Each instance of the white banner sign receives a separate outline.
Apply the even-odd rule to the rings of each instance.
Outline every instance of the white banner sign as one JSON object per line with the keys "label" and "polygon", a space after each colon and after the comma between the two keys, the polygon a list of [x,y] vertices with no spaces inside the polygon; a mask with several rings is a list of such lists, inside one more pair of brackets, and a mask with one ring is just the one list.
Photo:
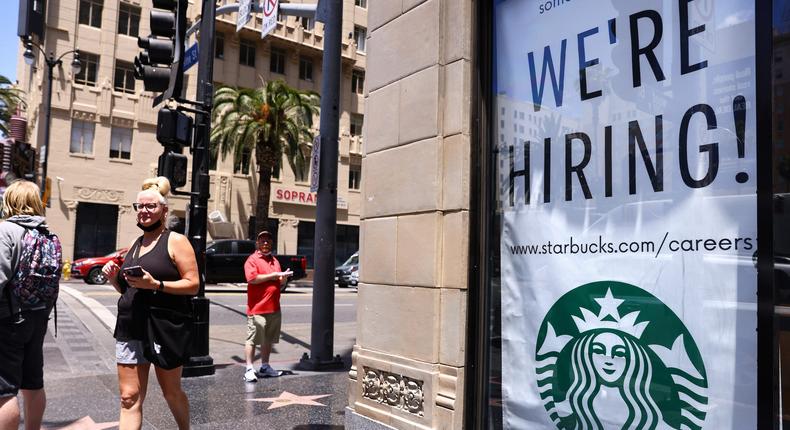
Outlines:
{"label": "white banner sign", "polygon": [[261,31],[261,38],[263,38],[269,33],[276,28],[279,0],[262,0],[262,11],[263,19]]}
{"label": "white banner sign", "polygon": [[732,0],[645,1],[495,0],[495,53],[496,135],[499,158],[499,205],[502,215],[501,258],[501,312],[503,424],[505,429],[756,429],[756,245],[755,42],[754,1]]}
{"label": "white banner sign", "polygon": [[236,30],[237,32],[241,30],[244,26],[250,20],[251,16],[252,0],[239,0],[239,8],[237,17]]}

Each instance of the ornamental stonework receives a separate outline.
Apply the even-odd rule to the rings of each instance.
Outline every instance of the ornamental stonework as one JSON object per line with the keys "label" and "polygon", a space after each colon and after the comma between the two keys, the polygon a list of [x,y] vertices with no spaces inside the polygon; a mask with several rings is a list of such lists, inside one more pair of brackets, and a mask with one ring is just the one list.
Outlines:
{"label": "ornamental stonework", "polygon": [[116,190],[94,188],[88,187],[84,187],[74,186],[74,194],[78,200],[94,202],[104,202],[115,203],[124,202],[124,192]]}
{"label": "ornamental stonework", "polygon": [[362,395],[366,398],[388,406],[394,407],[415,415],[420,416],[424,416],[424,402],[423,381],[415,379],[405,376],[368,367],[364,367],[364,376],[362,382]]}

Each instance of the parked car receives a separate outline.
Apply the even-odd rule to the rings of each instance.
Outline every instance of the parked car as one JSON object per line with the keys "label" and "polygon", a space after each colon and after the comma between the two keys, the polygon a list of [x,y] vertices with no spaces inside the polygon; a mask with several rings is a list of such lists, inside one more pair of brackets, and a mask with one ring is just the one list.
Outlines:
{"label": "parked car", "polygon": [[[206,245],[206,283],[213,283],[223,282],[240,283],[246,282],[244,271],[244,264],[246,260],[256,249],[256,242],[252,240],[230,239],[220,239]],[[306,274],[307,260],[305,256],[297,255],[275,255],[283,271],[290,269],[293,273],[288,282],[304,278]],[[287,286],[287,283],[282,288],[283,292]]]}
{"label": "parked car", "polygon": [[71,267],[71,276],[76,279],[82,279],[89,284],[105,284],[108,280],[103,274],[101,270],[104,265],[110,261],[114,261],[120,266],[123,262],[128,248],[123,248],[102,257],[82,258],[74,261]]}
{"label": "parked car", "polygon": [[341,288],[351,286],[358,286],[358,281],[359,259],[358,253],[355,253],[347,259],[342,265],[335,268],[335,283]]}

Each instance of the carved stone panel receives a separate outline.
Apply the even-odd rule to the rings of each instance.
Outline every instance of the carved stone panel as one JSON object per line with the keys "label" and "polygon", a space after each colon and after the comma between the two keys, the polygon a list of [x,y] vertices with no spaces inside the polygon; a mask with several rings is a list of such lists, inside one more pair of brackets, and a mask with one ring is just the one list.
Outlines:
{"label": "carved stone panel", "polygon": [[106,202],[116,204],[125,202],[124,191],[87,187],[74,186],[74,194],[77,200],[92,202]]}
{"label": "carved stone panel", "polygon": [[423,381],[397,374],[368,367],[364,367],[364,376],[362,382],[362,395],[366,398],[407,412],[419,416],[423,416],[424,412],[424,402]]}

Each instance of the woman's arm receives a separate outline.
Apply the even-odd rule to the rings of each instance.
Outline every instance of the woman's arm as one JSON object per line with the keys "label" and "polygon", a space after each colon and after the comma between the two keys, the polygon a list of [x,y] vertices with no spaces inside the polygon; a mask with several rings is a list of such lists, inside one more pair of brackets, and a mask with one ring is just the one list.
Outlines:
{"label": "woman's arm", "polygon": [[[108,280],[118,293],[123,293],[119,282],[118,278],[121,274],[119,265],[113,261],[109,261],[102,269],[102,271]],[[137,238],[130,245],[127,249],[124,259],[131,255],[134,250],[134,248],[137,243]]]}
{"label": "woman's arm", "polygon": [[[177,295],[193,295],[197,293],[199,289],[199,274],[194,249],[186,236],[176,233],[170,233],[168,243],[168,251],[182,278],[177,281],[164,281],[164,292]],[[159,288],[158,280],[155,288]]]}

